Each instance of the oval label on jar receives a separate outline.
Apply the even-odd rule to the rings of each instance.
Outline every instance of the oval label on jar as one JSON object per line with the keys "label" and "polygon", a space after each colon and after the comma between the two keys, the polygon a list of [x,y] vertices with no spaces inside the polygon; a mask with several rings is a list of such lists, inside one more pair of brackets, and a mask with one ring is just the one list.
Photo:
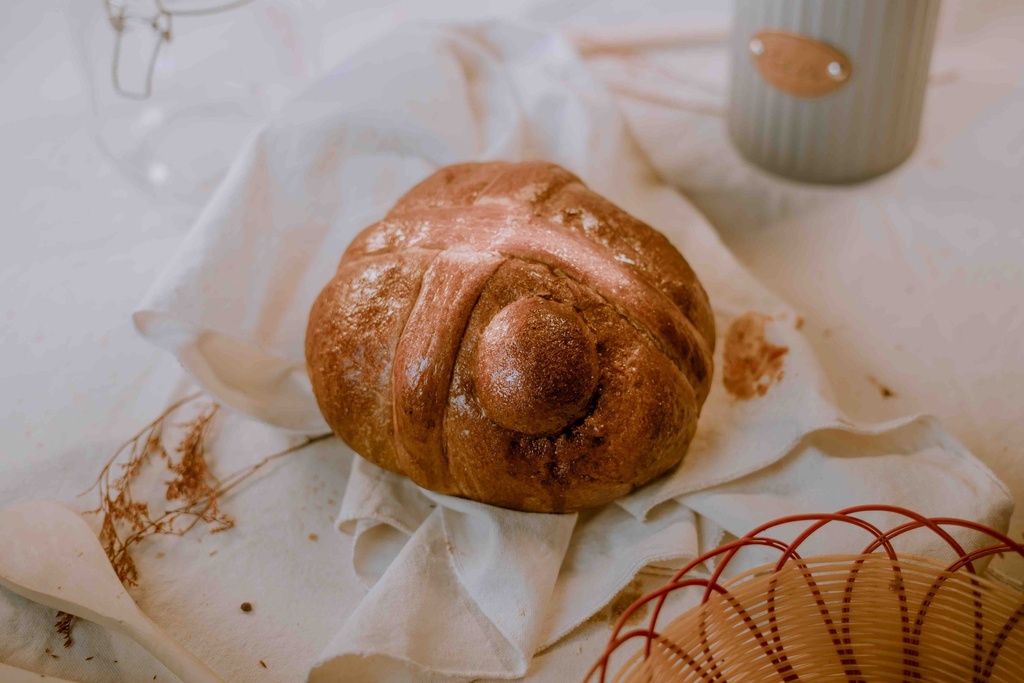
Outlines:
{"label": "oval label on jar", "polygon": [[853,69],[849,59],[839,50],[823,42],[798,34],[781,31],[760,31],[752,36],[748,44],[748,50],[761,76],[770,84],[781,91],[800,97],[810,98],[823,96],[839,89],[849,81]]}

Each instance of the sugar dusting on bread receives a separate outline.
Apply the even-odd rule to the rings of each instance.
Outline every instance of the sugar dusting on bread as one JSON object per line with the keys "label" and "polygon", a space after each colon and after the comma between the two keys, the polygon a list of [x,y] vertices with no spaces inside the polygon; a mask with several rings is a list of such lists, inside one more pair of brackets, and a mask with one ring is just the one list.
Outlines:
{"label": "sugar dusting on bread", "polygon": [[784,377],[784,357],[789,351],[788,347],[773,344],[765,338],[765,325],[773,318],[757,312],[749,312],[734,320],[729,327],[725,338],[723,380],[726,390],[736,398],[743,400],[764,396],[772,385]]}

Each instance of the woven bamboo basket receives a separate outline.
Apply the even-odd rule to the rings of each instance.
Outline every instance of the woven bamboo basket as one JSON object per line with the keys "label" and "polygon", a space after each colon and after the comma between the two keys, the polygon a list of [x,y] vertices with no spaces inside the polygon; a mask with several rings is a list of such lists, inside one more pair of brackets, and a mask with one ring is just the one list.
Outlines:
{"label": "woven bamboo basket", "polygon": [[[826,515],[810,515],[778,519],[691,562],[661,588],[641,598],[621,615],[603,656],[588,673],[587,680],[608,681],[611,655],[631,643],[640,646],[609,679],[625,683],[689,682],[744,683],[786,681],[837,681],[866,683],[908,681],[1019,683],[1024,680],[1024,629],[1017,627],[1024,616],[1024,595],[977,573],[975,564],[996,553],[1015,552],[1024,556],[1024,547],[998,532],[966,520],[923,517],[905,509],[886,506],[864,506]],[[875,538],[862,552],[801,558],[797,549],[828,523],[855,524]],[[938,535],[958,557],[953,563],[895,553],[892,540],[917,528]],[[779,550],[779,562],[758,567],[721,582],[723,571],[740,549],[748,546],[765,546]],[[669,593],[695,586],[704,590],[700,604],[658,629],[659,615]],[[950,527],[979,532],[995,542],[967,553],[950,532]],[[910,520],[884,532],[868,523],[859,515],[879,511],[899,514]],[[772,527],[806,521],[809,527],[790,544],[765,535]],[[647,627],[623,631],[629,617],[644,605],[654,607]],[[688,576],[707,560],[718,560],[708,579]]]}

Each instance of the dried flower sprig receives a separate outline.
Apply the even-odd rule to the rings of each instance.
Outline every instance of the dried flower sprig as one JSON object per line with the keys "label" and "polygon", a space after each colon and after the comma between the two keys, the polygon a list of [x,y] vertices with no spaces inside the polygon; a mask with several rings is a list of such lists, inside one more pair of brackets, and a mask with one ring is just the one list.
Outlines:
{"label": "dried flower sprig", "polygon": [[[201,523],[208,525],[212,534],[234,527],[234,520],[220,509],[220,500],[269,463],[332,436],[330,432],[314,436],[269,456],[220,480],[211,472],[207,458],[206,442],[220,405],[212,402],[204,406],[189,422],[177,425],[185,430],[173,449],[177,459],[169,453],[165,440],[165,430],[171,417],[188,404],[203,396],[200,391],[174,403],[121,446],[106,463],[95,483],[82,496],[98,489],[100,499],[99,506],[87,514],[101,514],[100,541],[118,578],[128,587],[138,585],[138,571],[130,550],[145,539],[157,535],[184,535]],[[149,502],[136,500],[132,485],[142,472],[155,459],[164,460],[173,477],[166,482],[165,500],[182,503],[157,515],[151,514]],[[74,617],[60,611],[55,627],[65,638],[64,647],[70,647]]]}
{"label": "dried flower sprig", "polygon": [[[219,518],[215,492],[216,482],[208,468],[205,455],[205,439],[218,409],[216,403],[204,407],[197,417],[187,424],[185,434],[174,450],[182,456],[178,464],[172,461],[163,441],[168,418],[185,405],[199,398],[202,394],[196,393],[171,405],[160,416],[123,444],[107,462],[93,486],[81,495],[98,490],[101,504],[89,514],[101,514],[100,541],[119,579],[128,586],[137,585],[137,569],[129,551],[131,547],[149,536],[161,534],[185,534],[200,521],[216,524],[216,528],[229,528],[233,522],[227,517]],[[166,500],[182,499],[185,503],[154,518],[150,515],[149,504],[135,499],[131,485],[154,458],[164,459],[175,476],[167,485]],[[192,518],[187,526],[175,525],[181,517]],[[126,452],[127,460],[118,462]]]}

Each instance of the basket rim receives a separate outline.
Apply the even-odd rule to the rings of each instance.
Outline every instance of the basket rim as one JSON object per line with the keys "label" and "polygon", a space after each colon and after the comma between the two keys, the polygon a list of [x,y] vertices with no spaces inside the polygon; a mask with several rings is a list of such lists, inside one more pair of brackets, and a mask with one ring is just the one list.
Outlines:
{"label": "basket rim", "polygon": [[[623,611],[615,625],[604,652],[587,673],[584,680],[589,682],[597,673],[600,683],[605,683],[611,654],[629,640],[644,638],[644,658],[650,656],[652,644],[660,635],[656,625],[669,594],[687,587],[703,585],[704,591],[699,604],[692,609],[700,609],[715,595],[722,595],[742,577],[748,582],[753,574],[767,575],[779,572],[792,563],[799,566],[823,557],[845,556],[855,563],[860,558],[886,558],[891,562],[912,561],[934,569],[942,581],[966,571],[974,582],[985,582],[987,589],[1018,595],[1013,588],[978,575],[975,563],[996,554],[1011,552],[1024,557],[1024,546],[1001,532],[974,521],[947,517],[928,517],[903,507],[879,504],[848,507],[833,513],[813,513],[785,516],[762,524],[743,536],[702,554],[682,567],[663,586],[644,595]],[[834,553],[804,558],[799,553],[799,548],[810,538],[828,525],[836,522],[855,526],[867,532],[872,539],[860,553]],[[949,565],[933,558],[911,554],[899,555],[893,546],[893,540],[916,529],[927,529],[940,538],[957,558]],[[781,556],[775,564],[768,563],[743,572],[722,582],[723,573],[740,549],[751,546],[761,546],[777,549]],[[992,545],[981,545],[969,552],[950,534],[949,528],[974,531],[995,541]],[[884,531],[857,515],[882,512],[895,514],[907,520]],[[788,544],[767,534],[781,525],[806,522],[808,526]],[[628,621],[642,606],[655,602],[647,627],[623,632]],[[700,566],[717,561],[708,578],[687,576]]]}

